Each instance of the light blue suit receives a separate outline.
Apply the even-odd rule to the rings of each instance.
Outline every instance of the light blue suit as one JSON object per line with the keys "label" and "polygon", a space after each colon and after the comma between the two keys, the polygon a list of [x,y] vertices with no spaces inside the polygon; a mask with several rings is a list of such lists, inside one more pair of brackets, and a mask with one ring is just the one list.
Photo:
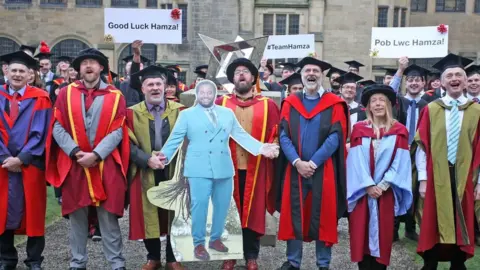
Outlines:
{"label": "light blue suit", "polygon": [[232,197],[234,168],[229,147],[229,138],[231,137],[246,150],[253,155],[259,155],[262,144],[245,131],[240,125],[231,109],[219,106],[214,106],[217,122],[216,128],[212,123],[201,105],[196,106],[182,111],[167,141],[161,151],[169,162],[173,158],[177,150],[181,145],[186,135],[189,141],[185,157],[184,170],[184,176],[188,178],[190,187],[192,222],[192,233],[195,247],[201,244],[205,246],[206,222],[210,197],[212,197],[213,211],[213,218],[210,242],[220,239],[224,229],[226,218]]}

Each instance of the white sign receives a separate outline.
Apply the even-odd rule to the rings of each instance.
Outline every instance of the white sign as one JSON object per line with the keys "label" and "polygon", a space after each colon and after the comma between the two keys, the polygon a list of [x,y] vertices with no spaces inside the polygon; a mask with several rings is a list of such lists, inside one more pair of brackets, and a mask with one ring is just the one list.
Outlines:
{"label": "white sign", "polygon": [[371,48],[371,56],[379,58],[399,58],[403,56],[406,56],[410,58],[432,58],[443,57],[448,54],[448,26],[446,26],[447,32],[441,34],[438,30],[436,25],[432,27],[393,27],[387,28],[383,27],[379,28],[372,28]]}
{"label": "white sign", "polygon": [[303,34],[301,35],[280,35],[270,36],[264,52],[264,57],[268,59],[289,58],[302,58],[307,56],[310,54],[315,52],[315,43],[313,34]]}
{"label": "white sign", "polygon": [[104,8],[105,21],[104,32],[105,38],[112,37],[114,43],[131,43],[136,40],[141,40],[145,43],[164,44],[182,44],[182,14],[178,20],[171,18],[171,10],[161,9],[126,9]]}

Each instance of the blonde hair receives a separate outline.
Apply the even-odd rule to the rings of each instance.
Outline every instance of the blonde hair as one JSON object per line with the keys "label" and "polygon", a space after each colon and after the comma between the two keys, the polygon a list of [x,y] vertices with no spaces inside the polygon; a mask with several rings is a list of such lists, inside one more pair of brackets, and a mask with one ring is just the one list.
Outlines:
{"label": "blonde hair", "polygon": [[[385,116],[386,120],[385,127],[385,132],[389,131],[392,126],[398,121],[394,119],[393,120],[392,104],[388,98],[388,97],[382,94],[382,96],[384,96],[386,100],[386,111]],[[375,134],[378,140],[380,137],[380,127],[377,126],[373,120],[374,118],[371,112],[370,105],[370,98],[366,107],[366,114],[368,123],[371,124]]]}

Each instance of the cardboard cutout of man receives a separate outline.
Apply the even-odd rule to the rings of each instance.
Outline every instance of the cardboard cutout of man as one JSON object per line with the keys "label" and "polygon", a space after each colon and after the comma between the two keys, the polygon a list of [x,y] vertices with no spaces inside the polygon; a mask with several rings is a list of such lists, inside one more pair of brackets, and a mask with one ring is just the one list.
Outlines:
{"label": "cardboard cutout of man", "polygon": [[205,247],[206,225],[209,202],[212,198],[213,210],[213,217],[211,233],[208,248],[220,252],[226,253],[229,249],[222,243],[221,238],[232,197],[234,168],[229,147],[229,138],[231,137],[246,150],[254,156],[263,155],[273,159],[278,153],[278,146],[273,144],[263,144],[256,140],[241,127],[231,109],[215,105],[216,92],[217,86],[211,81],[205,80],[198,83],[196,87],[196,101],[194,106],[181,112],[175,126],[161,151],[166,161],[165,165],[170,163],[186,136],[189,142],[184,163],[184,175],[188,180],[190,191],[189,195],[191,200],[190,208],[192,223],[192,230],[195,258],[202,260],[210,260],[210,255]]}

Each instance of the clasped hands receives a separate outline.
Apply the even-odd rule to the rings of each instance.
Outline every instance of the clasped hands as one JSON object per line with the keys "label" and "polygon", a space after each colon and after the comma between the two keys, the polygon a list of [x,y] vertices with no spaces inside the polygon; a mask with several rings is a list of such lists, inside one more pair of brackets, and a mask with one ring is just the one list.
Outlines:
{"label": "clasped hands", "polygon": [[375,186],[370,186],[366,188],[367,194],[372,198],[376,199],[380,197],[383,193],[384,189],[383,191],[380,187],[373,185]]}
{"label": "clasped hands", "polygon": [[274,159],[274,158],[278,157],[279,153],[279,146],[276,144],[268,143],[264,143],[260,149],[260,154],[270,159]]}
{"label": "clasped hands", "polygon": [[98,157],[95,153],[91,152],[87,152],[79,151],[75,154],[75,156],[77,159],[77,163],[78,163],[84,168],[89,168],[94,167],[98,165]]}
{"label": "clasped hands", "polygon": [[309,161],[305,161],[299,160],[295,163],[294,167],[295,166],[299,174],[304,178],[310,178],[315,173],[316,167],[313,162]]}
{"label": "clasped hands", "polygon": [[166,158],[164,154],[160,152],[153,152],[151,157],[148,159],[148,163],[147,163],[150,168],[154,170],[160,169],[164,169],[165,165]]}
{"label": "clasped hands", "polygon": [[21,160],[17,157],[9,157],[5,159],[2,165],[2,169],[6,169],[11,172],[15,172],[17,173],[21,172],[21,167],[23,164]]}

